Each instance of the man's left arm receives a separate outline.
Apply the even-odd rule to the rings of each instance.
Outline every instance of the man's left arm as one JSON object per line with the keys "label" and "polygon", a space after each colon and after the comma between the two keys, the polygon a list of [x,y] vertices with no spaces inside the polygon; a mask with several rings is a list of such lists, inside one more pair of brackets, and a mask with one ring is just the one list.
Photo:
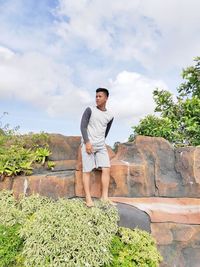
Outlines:
{"label": "man's left arm", "polygon": [[107,127],[105,133],[105,138],[106,138],[108,134],[114,119],[115,118],[112,118],[107,125]]}

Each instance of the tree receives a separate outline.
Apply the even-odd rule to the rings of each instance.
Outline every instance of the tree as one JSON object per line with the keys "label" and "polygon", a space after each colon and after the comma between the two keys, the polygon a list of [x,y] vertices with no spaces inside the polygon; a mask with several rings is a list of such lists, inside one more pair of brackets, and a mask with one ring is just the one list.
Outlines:
{"label": "tree", "polygon": [[184,82],[178,87],[177,92],[177,96],[175,101],[173,95],[169,91],[163,90],[155,89],[153,93],[153,97],[156,104],[155,113],[154,115],[148,115],[140,121],[138,125],[133,127],[134,133],[129,137],[129,141],[132,141],[136,135],[142,135],[162,137],[168,140],[175,145],[200,145],[200,56],[195,59],[196,64],[183,70],[182,75]]}

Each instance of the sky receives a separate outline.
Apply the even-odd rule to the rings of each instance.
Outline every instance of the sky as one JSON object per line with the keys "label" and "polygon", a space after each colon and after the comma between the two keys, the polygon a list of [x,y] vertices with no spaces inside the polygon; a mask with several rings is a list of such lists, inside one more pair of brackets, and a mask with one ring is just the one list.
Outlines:
{"label": "sky", "polygon": [[1,124],[9,123],[11,127],[20,126],[19,133],[38,132],[58,133],[68,136],[80,135],[80,122],[82,114],[87,107],[95,105],[95,92],[98,87],[105,87],[109,89],[110,95],[107,105],[114,115],[114,121],[106,143],[112,146],[116,141],[125,142],[133,131],[131,127],[138,124],[139,120],[154,112],[154,105],[152,93],[155,88],[166,89],[176,95],[176,89],[182,81],[181,74],[182,69],[192,65],[194,57],[200,56],[200,0],[170,0],[166,1],[154,0],[34,0],[0,0],[0,118],[4,111],[9,113],[1,119]]}

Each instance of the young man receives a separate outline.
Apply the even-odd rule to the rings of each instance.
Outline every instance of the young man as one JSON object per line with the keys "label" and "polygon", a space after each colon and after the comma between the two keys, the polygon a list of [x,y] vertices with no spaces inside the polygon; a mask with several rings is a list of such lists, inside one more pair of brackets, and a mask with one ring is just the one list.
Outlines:
{"label": "young man", "polygon": [[108,191],[110,176],[110,162],[107,149],[106,150],[105,139],[107,136],[111,126],[114,118],[112,114],[106,109],[106,103],[108,99],[109,93],[107,89],[103,88],[98,88],[96,91],[96,107],[88,107],[84,112],[81,121],[82,144],[81,145],[82,158],[83,170],[83,184],[85,192],[86,198],[86,206],[90,207],[94,206],[91,196],[90,191],[90,175],[91,171],[95,168],[102,168],[102,174],[101,178],[102,184],[102,200],[108,200]]}

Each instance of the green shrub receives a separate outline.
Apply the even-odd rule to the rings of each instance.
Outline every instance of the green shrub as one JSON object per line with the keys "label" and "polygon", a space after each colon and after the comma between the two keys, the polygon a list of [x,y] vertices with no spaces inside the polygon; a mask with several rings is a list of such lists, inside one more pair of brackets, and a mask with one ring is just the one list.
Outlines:
{"label": "green shrub", "polygon": [[28,197],[21,197],[20,201],[16,201],[12,193],[12,191],[4,190],[0,190],[0,224],[8,226],[12,226],[16,224],[24,224],[26,220],[28,220],[35,212],[39,210],[53,201],[52,199],[45,197],[37,195],[32,195]]}
{"label": "green shrub", "polygon": [[177,88],[176,99],[175,99],[173,94],[169,91],[156,88],[153,92],[153,97],[155,104],[155,109],[153,115],[148,115],[140,120],[139,125],[132,127],[134,132],[129,138],[129,141],[133,141],[137,135],[143,135],[157,137],[161,137],[165,138],[169,141],[175,146],[196,146],[200,145],[200,74],[200,57],[194,58],[195,65],[188,67],[182,71],[183,83]]}
{"label": "green shrub", "polygon": [[22,196],[18,204],[18,208],[22,211],[24,218],[24,220],[29,219],[34,213],[38,211],[44,207],[46,207],[51,203],[55,201],[48,197],[40,196],[39,194],[35,194],[28,197],[26,197]]}
{"label": "green shrub", "polygon": [[[56,201],[48,198],[37,195],[33,195],[29,197],[22,196],[17,202],[13,196],[11,191],[0,191],[0,224],[4,225],[0,234],[0,241],[10,245],[0,245],[0,267],[8,266],[23,267],[58,267],[86,267],[98,267],[102,266],[117,267],[137,267],[157,267],[161,258],[156,248],[155,242],[147,232],[136,229],[132,230],[124,228],[118,228],[117,223],[119,219],[118,213],[115,207],[100,201],[95,201],[95,207],[91,208],[87,208],[83,201],[78,199],[60,199]],[[7,234],[4,241],[1,236],[5,229],[11,229],[16,242],[8,241],[10,237]],[[2,255],[6,255],[5,253],[9,254],[5,260],[8,263],[2,263]],[[10,249],[13,242],[13,248],[12,253],[6,252]],[[21,244],[23,239],[23,247]]]}
{"label": "green shrub", "polygon": [[48,169],[53,170],[54,170],[54,168],[56,165],[57,164],[53,161],[47,161],[47,165]]}
{"label": "green shrub", "polygon": [[22,220],[23,215],[21,211],[19,210],[17,206],[17,202],[14,198],[12,194],[12,191],[11,191],[4,190],[0,191],[0,224],[7,226],[13,226],[16,224],[20,223]]}
{"label": "green shrub", "polygon": [[19,237],[19,230],[20,226],[19,225],[15,225],[11,226],[0,225],[0,267],[16,266],[17,262],[17,257],[22,248],[23,244],[23,240]]}
{"label": "green shrub", "polygon": [[16,132],[8,131],[4,133],[0,133],[0,178],[4,178],[6,176],[14,176],[22,174],[28,175],[32,174],[33,166],[34,166],[34,162],[38,162],[42,165],[44,165],[46,158],[51,154],[49,150],[48,143],[48,135],[44,133],[38,134],[21,135],[17,135]]}
{"label": "green shrub", "polygon": [[78,200],[69,200],[59,199],[58,201],[49,203],[34,214],[31,219],[26,221],[21,230],[21,236],[25,239],[23,252],[22,253],[25,259],[24,266],[40,266],[44,267],[47,266],[51,267],[62,266],[74,267],[83,266],[92,266],[90,267],[100,266],[111,261],[112,257],[109,250],[110,243],[114,234],[116,233],[118,216],[116,208],[104,204],[98,203],[96,207],[88,209],[82,201]]}
{"label": "green shrub", "polygon": [[113,238],[111,246],[111,252],[113,256],[113,262],[109,265],[105,265],[108,267],[158,267],[160,262],[162,258],[157,249],[155,241],[148,232],[142,230],[136,229],[132,230],[127,228],[120,227],[117,235]]}

